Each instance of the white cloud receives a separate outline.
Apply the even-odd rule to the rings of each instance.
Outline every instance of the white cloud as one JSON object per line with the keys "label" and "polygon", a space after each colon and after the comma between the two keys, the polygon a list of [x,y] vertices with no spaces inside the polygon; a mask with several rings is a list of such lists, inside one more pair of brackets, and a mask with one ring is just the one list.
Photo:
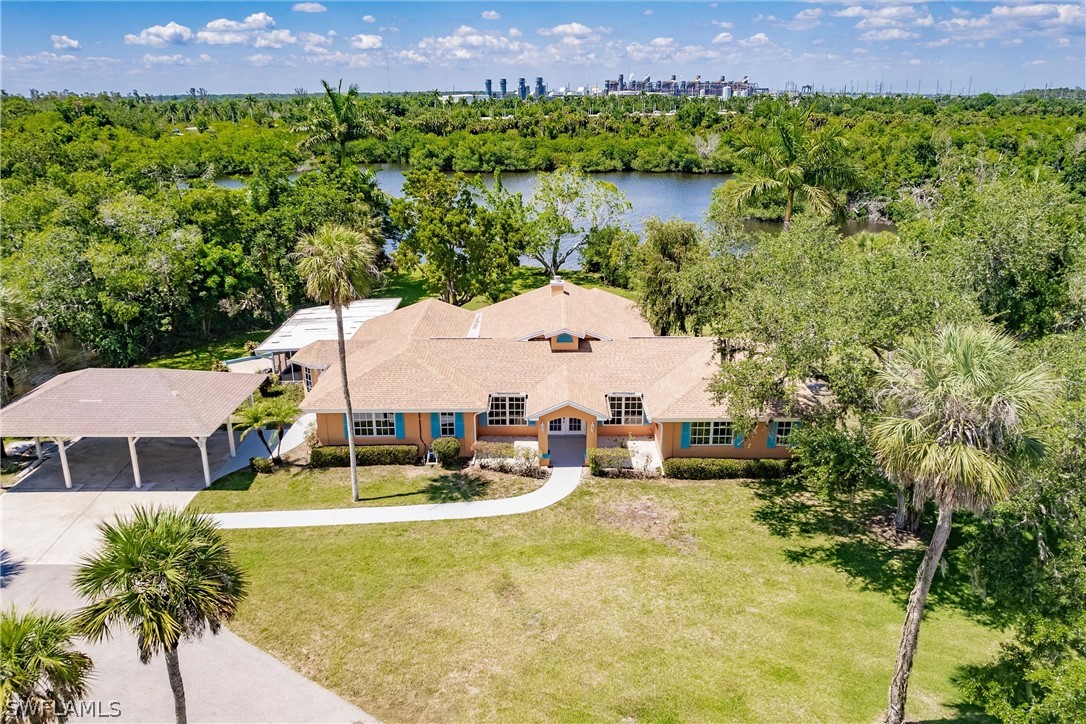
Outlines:
{"label": "white cloud", "polygon": [[297,39],[306,46],[314,46],[327,47],[333,44],[335,35],[334,30],[325,35],[318,33],[306,32],[302,31],[297,34]]}
{"label": "white cloud", "polygon": [[[323,5],[317,2],[302,2],[293,5],[292,10],[296,12],[309,13],[321,13],[326,12],[327,8]],[[263,57],[261,56],[250,56],[253,57]]]}
{"label": "white cloud", "polygon": [[550,28],[538,28],[537,33],[544,36],[561,36],[586,37],[593,34],[593,30],[589,27],[583,24],[576,22],[572,22],[554,26]]}
{"label": "white cloud", "polygon": [[380,60],[365,53],[352,54],[339,51],[333,53],[329,52],[313,55],[308,55],[304,57],[305,62],[318,65],[326,65],[355,68],[367,68],[379,64]]}
{"label": "white cloud", "polygon": [[507,32],[509,37],[522,37],[522,31],[515,27],[510,27]]}
{"label": "white cloud", "polygon": [[1070,32],[1081,33],[1086,20],[1086,4],[1033,3],[1031,4],[1001,5],[994,6],[989,13],[977,17],[959,16],[935,23],[935,28],[948,34],[955,41],[971,41],[995,39],[1009,39],[1018,37],[1055,36]]}
{"label": "white cloud", "polygon": [[922,61],[918,59],[914,58],[908,61],[908,64],[914,66],[921,65]]}
{"label": "white cloud", "polygon": [[671,37],[656,37],[647,44],[631,43],[624,48],[627,57],[636,61],[659,62],[688,62],[717,60],[721,56],[718,51],[697,45],[678,45]]}
{"label": "white cloud", "polygon": [[80,49],[80,42],[66,35],[59,35],[55,34],[51,36],[51,40],[55,49]]}
{"label": "white cloud", "polygon": [[252,45],[256,48],[280,48],[286,45],[295,43],[297,39],[289,30],[283,29],[256,33]]}
{"label": "white cloud", "polygon": [[800,11],[789,21],[780,23],[781,26],[789,30],[797,31],[808,30],[818,26],[821,24],[820,18],[824,12],[821,8],[811,8]]}
{"label": "white cloud", "polygon": [[[110,57],[82,57],[70,54],[59,54],[47,51],[43,51],[36,54],[19,56],[13,65],[14,67],[29,68],[38,68],[48,66],[77,66],[83,69],[98,68],[103,68],[115,65],[120,61]],[[7,67],[7,56],[3,56]]]}
{"label": "white cloud", "polygon": [[144,65],[149,67],[164,66],[186,67],[202,63],[206,63],[211,61],[211,57],[206,54],[202,54],[196,57],[181,55],[183,54],[161,55],[145,54],[142,59]]}
{"label": "white cloud", "polygon": [[359,34],[352,37],[350,43],[352,48],[363,50],[368,50],[381,49],[383,42],[382,36],[371,34]]}
{"label": "white cloud", "polygon": [[1070,39],[1065,37],[1060,37],[1057,42],[1058,47],[1067,47],[1070,43]]}
{"label": "white cloud", "polygon": [[727,21],[710,20],[712,26],[721,28],[725,29],[729,29],[734,27],[734,23]]}
{"label": "white cloud", "polygon": [[860,35],[858,40],[872,42],[902,40],[914,39],[920,36],[916,33],[899,28],[885,28],[887,29],[870,30]]}
{"label": "white cloud", "polygon": [[653,11],[651,9],[648,9],[644,10],[643,15],[648,16],[649,16],[653,15]]}
{"label": "white cloud", "polygon": [[732,42],[733,38],[732,34],[727,32],[721,32],[714,37],[711,42],[715,44],[729,43]]}
{"label": "white cloud", "polygon": [[126,34],[123,41],[127,44],[140,45],[154,47],[162,47],[173,44],[183,44],[192,39],[193,34],[190,28],[171,21],[164,26],[160,25],[151,26],[142,30],[138,34]]}
{"label": "white cloud", "polygon": [[481,16],[482,18],[488,20],[497,20],[501,18],[501,14],[499,12],[492,10],[482,11]]}
{"label": "white cloud", "polygon": [[367,23],[375,23],[376,19],[373,15],[367,14],[362,17],[362,20]]}
{"label": "white cloud", "polygon": [[1043,59],[1036,59],[1026,63],[1025,65],[1030,66],[1035,66],[1046,65],[1047,61]]}
{"label": "white cloud", "polygon": [[194,35],[196,42],[212,45],[250,45],[256,48],[280,48],[297,42],[297,37],[287,29],[275,29],[275,19],[262,11],[250,15],[241,21],[219,18],[211,21]]}
{"label": "white cloud", "polygon": [[740,45],[747,47],[755,47],[765,45],[770,43],[769,37],[763,32],[759,32],[743,40],[739,41]]}
{"label": "white cloud", "polygon": [[492,60],[499,59],[504,62],[538,62],[541,58],[537,47],[533,45],[493,31],[482,31],[470,26],[462,25],[450,35],[425,37],[418,42],[413,50],[428,63],[441,62],[473,62],[485,58]]}
{"label": "white cloud", "polygon": [[[274,60],[272,56],[265,54],[255,54],[247,57],[246,60],[252,65],[258,67],[263,67],[268,65]],[[304,12],[315,12],[313,11],[301,11]]]}

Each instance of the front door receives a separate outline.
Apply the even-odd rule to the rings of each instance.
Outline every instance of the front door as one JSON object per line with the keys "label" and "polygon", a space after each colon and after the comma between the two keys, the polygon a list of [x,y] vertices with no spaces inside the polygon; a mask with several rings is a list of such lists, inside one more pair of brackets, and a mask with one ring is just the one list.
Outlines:
{"label": "front door", "polygon": [[568,417],[551,419],[548,424],[548,433],[554,435],[573,435],[584,434],[583,422],[580,418]]}

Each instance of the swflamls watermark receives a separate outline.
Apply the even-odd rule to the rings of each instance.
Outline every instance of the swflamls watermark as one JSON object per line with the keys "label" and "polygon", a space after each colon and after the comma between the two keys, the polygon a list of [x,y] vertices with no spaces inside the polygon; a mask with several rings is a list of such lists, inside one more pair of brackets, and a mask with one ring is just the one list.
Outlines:
{"label": "swflamls watermark", "polygon": [[10,701],[9,711],[12,721],[19,722],[68,721],[73,719],[84,720],[117,718],[122,715],[121,702],[114,700],[107,701],[91,700],[84,700],[60,702],[45,698],[33,698],[35,699]]}

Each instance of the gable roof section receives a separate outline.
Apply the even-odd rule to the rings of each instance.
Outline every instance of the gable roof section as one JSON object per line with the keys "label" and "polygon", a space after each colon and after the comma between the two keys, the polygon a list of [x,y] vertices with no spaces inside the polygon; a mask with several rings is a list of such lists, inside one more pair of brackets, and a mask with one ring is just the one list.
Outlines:
{"label": "gable roof section", "polygon": [[482,310],[480,336],[501,339],[518,339],[545,334],[564,329],[578,333],[613,339],[637,336],[652,336],[652,328],[642,317],[635,303],[622,297],[597,289],[588,289],[565,281],[563,292],[555,295],[548,285],[486,307]]}
{"label": "gable roof section", "polygon": [[32,437],[205,437],[214,432],[266,379],[266,375],[153,368],[110,369],[89,368],[56,376],[26,395],[0,410],[0,425],[4,434]]}

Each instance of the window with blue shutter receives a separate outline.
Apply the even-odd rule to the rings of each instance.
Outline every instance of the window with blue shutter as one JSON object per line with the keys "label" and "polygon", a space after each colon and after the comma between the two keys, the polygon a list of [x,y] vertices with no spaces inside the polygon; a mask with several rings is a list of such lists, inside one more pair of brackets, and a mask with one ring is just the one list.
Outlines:
{"label": "window with blue shutter", "polygon": [[488,417],[486,412],[479,414],[478,419],[478,424],[481,426],[488,426]]}
{"label": "window with blue shutter", "polygon": [[440,413],[433,412],[435,413],[431,413],[431,438],[434,439],[441,437]]}
{"label": "window with blue shutter", "polygon": [[343,426],[344,438],[347,439],[350,437],[350,427],[348,422],[348,418],[346,412],[345,412],[343,416]]}
{"label": "window with blue shutter", "polygon": [[744,439],[742,434],[736,434],[734,438],[734,448],[743,448],[743,440]]}
{"label": "window with blue shutter", "polygon": [[455,425],[454,432],[456,438],[463,439],[464,437],[464,418],[463,413],[457,412],[455,415]]}
{"label": "window with blue shutter", "polygon": [[778,424],[777,421],[770,421],[768,430],[767,447],[771,449],[776,447],[777,443],[777,428]]}
{"label": "window with blue shutter", "polygon": [[690,446],[690,437],[691,423],[683,421],[681,431],[681,441],[680,445],[681,449],[688,449]]}

